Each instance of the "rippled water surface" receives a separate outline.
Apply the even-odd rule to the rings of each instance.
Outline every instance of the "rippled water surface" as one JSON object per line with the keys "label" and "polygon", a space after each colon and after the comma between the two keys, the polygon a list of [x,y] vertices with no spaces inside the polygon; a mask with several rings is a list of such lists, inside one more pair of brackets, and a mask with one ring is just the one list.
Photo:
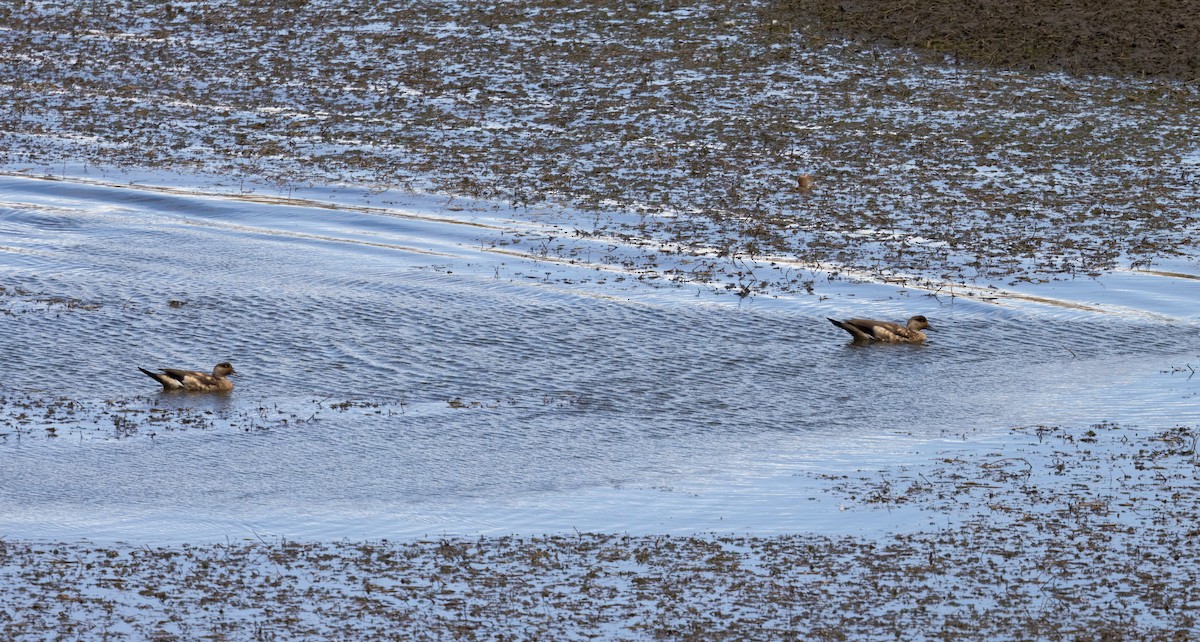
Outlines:
{"label": "rippled water surface", "polygon": [[[401,537],[440,533],[527,532],[568,529],[642,532],[720,530],[763,533],[840,528],[838,512],[815,506],[804,470],[851,471],[872,461],[901,459],[908,439],[951,439],[1025,424],[1119,421],[1149,425],[1195,423],[1199,335],[1195,316],[1081,311],[1063,306],[1005,305],[830,283],[828,294],[743,299],[696,286],[653,286],[608,265],[543,261],[536,253],[498,252],[495,240],[508,234],[502,214],[383,212],[303,206],[18,178],[0,179],[0,392],[7,400],[0,419],[0,536],[79,537],[141,541],[210,540],[268,534],[290,537]],[[824,317],[929,315],[937,329],[928,345],[853,347]],[[136,367],[208,368],[221,359],[232,361],[240,374],[229,396],[164,395]],[[29,401],[63,399],[85,406],[92,423],[30,412]],[[136,426],[151,408],[201,420]],[[1158,299],[1177,299],[1190,282],[1171,282]],[[1157,300],[1152,288],[1138,292],[1139,300]]]}

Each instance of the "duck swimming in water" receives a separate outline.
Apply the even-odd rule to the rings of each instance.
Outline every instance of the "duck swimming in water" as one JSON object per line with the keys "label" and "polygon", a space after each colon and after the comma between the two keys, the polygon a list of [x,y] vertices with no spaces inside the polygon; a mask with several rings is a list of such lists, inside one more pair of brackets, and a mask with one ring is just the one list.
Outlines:
{"label": "duck swimming in water", "polygon": [[159,382],[165,391],[218,392],[227,392],[233,390],[233,383],[229,380],[228,376],[237,374],[229,362],[221,362],[216,365],[210,374],[205,372],[165,368],[156,373],[139,367],[140,371]]}
{"label": "duck swimming in water", "polygon": [[922,329],[933,329],[926,318],[921,315],[910,317],[904,326],[893,322],[864,319],[850,319],[841,321],[830,318],[830,322],[851,334],[856,342],[915,343],[925,342],[926,336]]}

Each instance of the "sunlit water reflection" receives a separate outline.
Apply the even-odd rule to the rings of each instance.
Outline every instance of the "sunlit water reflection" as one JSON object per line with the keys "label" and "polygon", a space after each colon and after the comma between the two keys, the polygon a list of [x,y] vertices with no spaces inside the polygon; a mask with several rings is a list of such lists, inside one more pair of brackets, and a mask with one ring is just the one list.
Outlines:
{"label": "sunlit water reflection", "polygon": [[[811,490],[794,472],[806,466],[849,469],[874,457],[902,457],[883,436],[901,433],[932,438],[1001,431],[1013,425],[1121,421],[1148,425],[1197,423],[1196,381],[1188,377],[1200,346],[1195,326],[1120,316],[1009,308],[914,295],[883,303],[802,295],[762,304],[685,288],[571,287],[587,269],[536,280],[527,275],[554,271],[526,258],[486,254],[477,239],[489,231],[371,214],[5,178],[0,184],[0,363],[0,393],[190,408],[202,413],[293,417],[260,430],[188,429],[100,439],[66,429],[56,437],[19,430],[10,410],[0,448],[0,535],[168,541],[270,534],[291,537],[400,537],[442,533],[537,532],[553,529],[656,531],[725,529],[766,533],[825,527],[816,513],[797,511]],[[853,347],[824,317],[856,314],[867,305],[930,316],[938,328],[929,345]],[[230,397],[162,396],[136,366],[209,367],[226,358],[242,373]]]}

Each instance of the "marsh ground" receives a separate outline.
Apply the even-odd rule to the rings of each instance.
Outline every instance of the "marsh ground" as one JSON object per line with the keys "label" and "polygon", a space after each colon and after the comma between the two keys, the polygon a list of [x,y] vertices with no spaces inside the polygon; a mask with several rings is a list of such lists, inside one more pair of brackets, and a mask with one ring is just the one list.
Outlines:
{"label": "marsh ground", "polygon": [[[415,190],[505,202],[517,206],[557,204],[596,212],[572,233],[661,240],[730,257],[778,255],[825,268],[959,281],[983,277],[1004,281],[1072,277],[1179,255],[1194,256],[1197,149],[1192,119],[1198,101],[1195,83],[1139,78],[1013,72],[944,62],[867,42],[827,37],[814,17],[831,13],[823,3],[602,3],[570,8],[556,2],[484,3],[282,2],[178,4],[165,12],[157,2],[23,3],[2,7],[5,91],[0,94],[0,129],[9,167],[56,175],[68,164],[155,166],[207,171],[238,180],[273,179],[283,192],[313,182],[357,185],[369,190]],[[833,25],[844,30],[877,24],[866,2],[853,20]],[[798,288],[786,282],[753,282],[753,290]],[[816,176],[813,190],[797,189],[803,174]],[[645,215],[629,221],[611,212]]]}
{"label": "marsh ground", "polygon": [[1147,433],[1109,424],[1076,430],[1036,426],[984,444],[934,449],[906,465],[828,479],[827,492],[875,505],[880,520],[891,510],[927,511],[947,516],[945,527],[883,537],[719,534],[681,536],[580,533],[533,536],[308,542],[280,540],[148,547],[117,544],[0,541],[1,628],[9,639],[528,639],[905,639],[1186,640],[1195,636],[1197,611],[1196,520],[1198,465],[1195,434],[1187,428]]}
{"label": "marsh ground", "polygon": [[[857,2],[839,24],[823,3],[693,5],[680,3],[362,2],[18,2],[0,6],[0,141],[6,173],[57,179],[4,178],[0,222],[0,398],[6,531],[0,533],[0,631],[14,639],[524,638],[693,639],[1187,639],[1195,636],[1196,368],[1196,87],[1185,67],[1107,76],[1057,56],[995,70],[934,45],[934,54],[887,47],[906,38]],[[144,395],[135,365],[188,365],[205,354],[231,358],[248,376],[226,402]],[[943,327],[925,349],[871,352],[843,347],[824,315],[926,313]],[[130,181],[172,177],[177,189],[137,189]],[[69,391],[53,386],[65,371],[77,375]]]}

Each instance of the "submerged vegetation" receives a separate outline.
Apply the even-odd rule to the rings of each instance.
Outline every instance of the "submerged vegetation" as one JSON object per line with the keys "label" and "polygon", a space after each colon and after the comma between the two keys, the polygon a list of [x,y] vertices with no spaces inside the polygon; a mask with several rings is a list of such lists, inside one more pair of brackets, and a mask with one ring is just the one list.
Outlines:
{"label": "submerged vegetation", "polygon": [[[548,0],[484,3],[275,0],[261,3],[17,2],[0,8],[0,139],[10,171],[58,174],[63,163],[167,167],[296,185],[325,182],[496,199],[519,205],[567,206],[596,213],[578,234],[651,239],[730,258],[778,256],[822,267],[960,281],[977,279],[1034,280],[1089,274],[1193,251],[1197,230],[1196,84],[1151,79],[1000,72],[828,37],[824,25],[843,31],[871,23],[853,2],[844,23],[831,23],[827,3],[745,3],[601,2],[571,8]],[[608,218],[610,212],[642,214],[639,222]]]}

